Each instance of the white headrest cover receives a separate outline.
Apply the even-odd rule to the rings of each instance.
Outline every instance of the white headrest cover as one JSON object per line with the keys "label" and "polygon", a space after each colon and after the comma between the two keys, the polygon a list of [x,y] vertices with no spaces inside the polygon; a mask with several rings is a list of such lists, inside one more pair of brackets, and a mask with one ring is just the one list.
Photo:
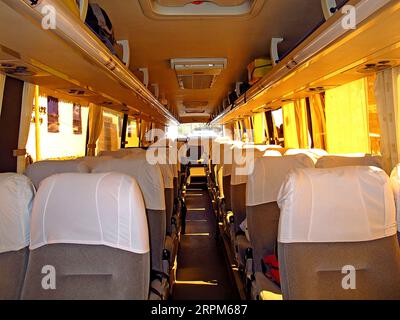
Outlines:
{"label": "white headrest cover", "polygon": [[248,177],[252,172],[254,168],[254,163],[256,159],[262,157],[267,156],[282,157],[281,153],[275,150],[260,151],[257,147],[249,152],[249,149],[243,149],[243,154],[242,152],[243,159],[238,160],[237,158],[232,165],[231,178],[231,185],[235,185],[246,184],[248,180]]}
{"label": "white headrest cover", "polygon": [[30,180],[25,176],[12,173],[2,173],[0,176],[0,253],[2,253],[21,250],[29,245],[30,233],[30,218],[35,190]]}
{"label": "white headrest cover", "polygon": [[164,186],[163,177],[159,165],[150,165],[147,161],[145,157],[130,157],[132,158],[115,159],[98,163],[98,165],[91,171],[94,173],[117,172],[129,175],[135,178],[141,189],[145,202],[146,208],[153,210],[165,210],[165,205]]}
{"label": "white headrest cover", "polygon": [[319,159],[316,164],[316,168],[333,168],[347,166],[374,166],[382,169],[382,156],[375,156],[367,155],[363,156],[357,155],[354,156],[350,155],[327,155],[329,156],[324,156]]}
{"label": "white headrest cover", "polygon": [[[175,165],[165,164],[155,164],[160,168],[162,175],[164,183],[164,187],[167,189],[172,189],[173,187],[173,180],[175,176],[175,172],[174,171],[176,167],[173,166]],[[122,159],[147,159],[146,153],[138,153],[134,154],[130,154]],[[164,163],[164,159],[162,162]]]}
{"label": "white headrest cover", "polygon": [[142,196],[138,185],[134,179],[126,175],[115,173],[105,174],[65,174],[55,175],[43,181],[42,185],[38,192],[33,205],[31,228],[31,242],[30,249],[35,249],[48,244],[62,243],[94,245],[103,245],[141,254],[149,252],[149,239],[146,212]]}
{"label": "white headrest cover", "polygon": [[55,174],[66,173],[89,173],[90,169],[83,160],[69,160],[65,161],[51,160],[46,161],[42,161],[34,163],[27,168],[25,175],[29,177],[32,181],[36,189],[38,189],[41,181],[50,176]]}
{"label": "white headrest cover", "polygon": [[395,207],[389,179],[385,172],[375,167],[359,166],[361,167],[343,167],[331,169],[299,169],[292,172],[287,178],[279,194],[278,204],[281,210],[279,233],[279,241],[283,243],[303,242],[357,242],[374,240],[394,235],[397,231],[395,216]]}
{"label": "white headrest cover", "polygon": [[256,159],[253,173],[249,175],[246,187],[246,206],[254,206],[277,201],[279,191],[287,175],[291,170],[299,168],[314,168],[314,163],[308,156],[301,154],[297,155],[280,157],[264,157]]}
{"label": "white headrest cover", "polygon": [[397,214],[398,230],[400,233],[400,164],[398,164],[393,170],[390,177],[391,181],[392,188],[394,193],[395,202]]}

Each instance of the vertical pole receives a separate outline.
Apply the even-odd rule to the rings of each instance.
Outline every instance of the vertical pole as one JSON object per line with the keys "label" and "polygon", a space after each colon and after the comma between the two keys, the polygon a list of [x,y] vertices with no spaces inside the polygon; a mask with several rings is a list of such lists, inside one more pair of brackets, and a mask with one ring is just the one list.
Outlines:
{"label": "vertical pole", "polygon": [[124,114],[123,119],[121,135],[121,144],[120,148],[123,149],[125,148],[126,144],[127,127],[128,125],[128,114]]}
{"label": "vertical pole", "polygon": [[39,87],[37,84],[35,87],[35,135],[36,155],[36,161],[42,160],[41,159],[40,138],[40,125],[39,98]]}

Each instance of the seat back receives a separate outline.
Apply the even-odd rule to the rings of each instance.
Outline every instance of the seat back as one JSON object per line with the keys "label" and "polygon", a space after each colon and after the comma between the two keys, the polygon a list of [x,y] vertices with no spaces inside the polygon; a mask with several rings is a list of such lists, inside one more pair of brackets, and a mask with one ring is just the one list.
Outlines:
{"label": "seat back", "polygon": [[253,173],[249,175],[246,190],[246,212],[248,233],[253,250],[254,266],[256,272],[262,271],[261,262],[262,258],[267,255],[273,254],[276,246],[279,220],[279,209],[277,203],[278,194],[287,174],[292,170],[298,168],[313,168],[315,163],[307,156],[303,154],[280,157],[264,157],[256,159]]}
{"label": "seat back", "polygon": [[[43,181],[35,199],[32,213],[30,255],[22,297],[27,299],[147,299],[150,280],[150,262],[148,229],[144,204],[140,189],[135,179],[123,174],[113,173],[103,174],[61,174],[50,177]],[[48,280],[44,280],[47,271]]]}
{"label": "seat back", "polygon": [[30,237],[30,218],[35,191],[31,181],[25,176],[12,173],[2,173],[0,176],[0,300],[15,300],[20,298],[28,261],[29,253],[28,249]]}
{"label": "seat back", "polygon": [[375,167],[364,167],[360,166],[329,169],[299,169],[290,174],[280,192],[278,201],[281,214],[279,229],[279,262],[283,295],[285,299],[400,299],[400,251],[396,236],[395,206],[388,176],[382,170]]}
{"label": "seat back", "polygon": [[[397,216],[398,230],[400,236],[400,164],[398,164],[393,170],[390,177],[391,181],[392,188],[394,193],[396,209]],[[400,241],[400,237],[399,235],[399,239]]]}
{"label": "seat back", "polygon": [[128,157],[130,158],[115,159],[99,163],[91,172],[95,173],[117,172],[129,175],[135,178],[143,194],[147,214],[150,237],[151,259],[151,263],[153,270],[162,271],[162,254],[164,247],[166,232],[166,205],[164,189],[164,182],[161,170],[159,165],[153,165],[149,164],[145,157]]}
{"label": "seat back", "polygon": [[89,173],[90,169],[88,165],[82,160],[69,160],[65,161],[51,160],[43,161],[36,162],[29,166],[28,167],[25,173],[25,175],[29,177],[35,186],[36,190],[39,188],[40,182],[50,176],[55,174],[66,173]]}
{"label": "seat back", "polygon": [[252,173],[254,166],[255,159],[265,156],[270,156],[281,157],[281,153],[275,150],[270,150],[264,146],[249,145],[242,149],[242,156],[239,160],[237,156],[232,166],[231,179],[230,183],[231,207],[234,217],[234,227],[235,233],[241,231],[240,226],[246,218],[246,187],[248,176]]}
{"label": "seat back", "polygon": [[146,152],[144,149],[140,148],[128,148],[124,149],[120,149],[116,151],[103,151],[99,152],[98,157],[105,157],[122,158],[130,155],[141,154],[145,153]]}
{"label": "seat back", "polygon": [[378,156],[366,155],[358,154],[348,155],[332,155],[324,156],[320,157],[316,163],[316,168],[322,168],[326,169],[329,168],[333,168],[347,166],[374,166],[382,169],[382,156]]}

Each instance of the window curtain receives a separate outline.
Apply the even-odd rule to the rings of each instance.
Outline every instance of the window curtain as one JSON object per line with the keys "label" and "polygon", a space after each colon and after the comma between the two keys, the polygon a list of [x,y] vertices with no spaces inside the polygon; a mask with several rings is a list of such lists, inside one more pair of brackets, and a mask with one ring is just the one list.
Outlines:
{"label": "window curtain", "polygon": [[310,148],[309,134],[308,127],[308,121],[307,112],[306,99],[304,98],[296,100],[294,104],[295,108],[296,123],[298,138],[298,143],[300,148],[305,149]]}
{"label": "window curtain", "polygon": [[29,134],[30,127],[32,116],[32,112],[34,103],[35,91],[35,85],[25,82],[23,90],[21,110],[19,132],[18,149],[14,151],[14,154],[17,158],[17,172],[21,174],[25,172],[26,166],[26,146]]}
{"label": "window curtain", "polygon": [[257,144],[265,144],[266,140],[266,134],[265,136],[266,130],[266,123],[265,114],[263,113],[258,113],[253,116],[253,121],[254,131],[253,136],[254,134],[254,143]]}
{"label": "window curtain", "polygon": [[87,148],[88,152],[88,156],[95,156],[96,152],[97,142],[100,136],[103,126],[103,108],[94,104],[90,103],[89,106],[89,135]]}
{"label": "window curtain", "polygon": [[357,153],[370,153],[369,134],[369,127],[366,82],[364,78],[339,87],[326,91],[326,122],[327,144],[327,151],[334,154]]}
{"label": "window curtain", "polygon": [[1,116],[2,104],[3,100],[4,90],[5,85],[6,77],[5,75],[0,73],[0,114]]}
{"label": "window curtain", "polygon": [[240,141],[241,139],[241,130],[240,125],[238,121],[235,121],[234,124],[234,140]]}
{"label": "window curtain", "polygon": [[314,146],[315,148],[322,149],[326,150],[326,125],[325,110],[325,106],[324,99],[322,94],[318,94],[310,97],[309,102],[310,100],[310,108],[312,127],[312,131]]}
{"label": "window curtain", "polygon": [[389,173],[400,161],[400,108],[399,92],[400,88],[400,68],[398,67],[378,73],[375,85],[375,94],[377,103],[378,113],[381,130],[381,153],[383,157],[384,169]]}
{"label": "window curtain", "polygon": [[233,130],[234,130],[232,126],[232,124],[224,124],[223,127],[223,134],[226,138],[227,137],[232,140],[234,139],[233,134]]}
{"label": "window curtain", "polygon": [[244,127],[243,133],[244,131],[246,134],[246,142],[254,142],[252,126],[251,122],[251,118],[249,117],[245,117],[243,121]]}
{"label": "window curtain", "polygon": [[148,141],[146,138],[146,134],[151,128],[152,123],[142,119],[140,122],[140,145],[144,147],[145,147],[148,145]]}
{"label": "window curtain", "polygon": [[296,120],[295,104],[296,103],[292,102],[288,104],[287,104],[282,107],[283,115],[283,123],[285,146],[287,148],[292,148],[296,149],[300,148]]}

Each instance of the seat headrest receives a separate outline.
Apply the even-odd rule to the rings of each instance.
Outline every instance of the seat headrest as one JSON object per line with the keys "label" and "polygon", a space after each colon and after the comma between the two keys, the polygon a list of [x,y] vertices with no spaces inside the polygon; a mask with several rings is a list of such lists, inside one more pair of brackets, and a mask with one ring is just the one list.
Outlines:
{"label": "seat headrest", "polygon": [[390,177],[391,181],[391,183],[394,194],[396,209],[397,214],[398,230],[400,233],[400,164],[398,164],[393,170]]}
{"label": "seat headrest", "polygon": [[67,173],[52,176],[44,180],[34,200],[31,225],[31,242],[30,249],[34,250],[45,245],[60,243],[94,245],[102,245],[141,254],[149,252],[149,241],[148,228],[145,207],[139,187],[135,179],[126,175],[116,173],[96,174],[85,174]]}
{"label": "seat headrest", "polygon": [[287,175],[291,170],[299,168],[314,168],[314,163],[309,157],[303,154],[280,157],[263,157],[255,160],[254,169],[253,173],[248,178],[246,189],[246,206],[254,206],[277,201],[279,191]]}
{"label": "seat headrest", "polygon": [[83,160],[68,160],[64,161],[52,160],[48,160],[46,161],[42,161],[36,162],[29,166],[28,167],[25,173],[25,175],[29,177],[33,183],[36,189],[38,189],[41,181],[50,176],[55,174],[66,173],[89,173],[90,169]]}
{"label": "seat headrest", "polygon": [[265,151],[261,151],[257,148],[253,149],[242,149],[242,158],[237,157],[237,154],[235,154],[235,160],[231,168],[231,185],[235,185],[246,184],[249,176],[253,171],[254,167],[254,163],[256,159],[265,156],[282,157],[281,153],[275,150],[270,150],[266,149]]}
{"label": "seat headrest", "polygon": [[374,166],[382,169],[382,157],[380,156],[353,154],[355,155],[332,155],[324,156],[320,157],[316,163],[316,168],[332,168],[348,166]]}
{"label": "seat headrest", "polygon": [[131,157],[120,159],[116,159],[100,162],[96,166],[92,171],[94,173],[116,172],[126,174],[135,178],[143,194],[145,202],[146,208],[152,210],[165,210],[164,182],[161,170],[159,165],[153,165],[149,164],[145,157],[139,156],[141,157]]}
{"label": "seat headrest", "polygon": [[35,193],[34,187],[29,179],[25,176],[12,173],[2,173],[0,176],[0,253],[2,253],[21,250],[29,245],[30,237],[30,220],[33,201]]}
{"label": "seat headrest", "polygon": [[312,158],[315,164],[321,157],[329,155],[327,151],[320,149],[290,149],[285,152],[285,156],[288,155],[305,154],[309,156],[310,156],[311,160]]}
{"label": "seat headrest", "polygon": [[382,170],[375,167],[361,166],[357,167],[342,167],[330,169],[298,169],[291,172],[288,176],[279,194],[278,203],[281,210],[279,233],[279,241],[283,243],[304,242],[324,242],[328,243],[341,242],[357,242],[375,240],[394,235],[397,231],[393,194],[387,174]]}

